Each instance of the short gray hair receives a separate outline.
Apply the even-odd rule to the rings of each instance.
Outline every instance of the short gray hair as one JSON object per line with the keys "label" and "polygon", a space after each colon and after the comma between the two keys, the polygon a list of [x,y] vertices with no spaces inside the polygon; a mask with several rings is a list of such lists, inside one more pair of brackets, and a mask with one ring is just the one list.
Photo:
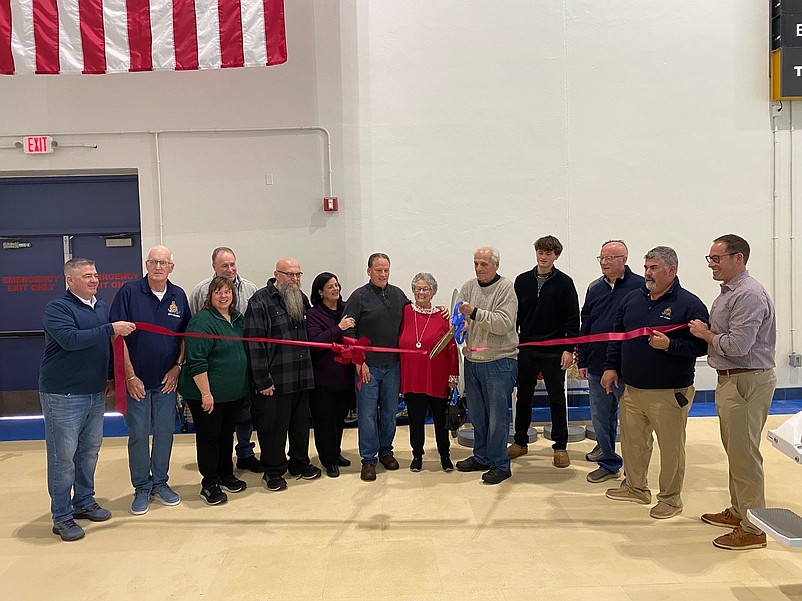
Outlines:
{"label": "short gray hair", "polygon": [[483,246],[478,248],[474,252],[474,256],[481,252],[490,252],[491,256],[491,259],[497,267],[500,263],[500,254],[499,250],[495,247],[491,246]]}
{"label": "short gray hair", "polygon": [[437,293],[438,287],[437,282],[433,275],[427,272],[422,272],[415,275],[412,280],[411,285],[414,294],[414,290],[416,282],[420,280],[424,280],[430,287],[432,292],[432,297]]}
{"label": "short gray hair", "polygon": [[665,246],[657,246],[646,253],[644,259],[658,259],[663,261],[667,267],[673,266],[678,268],[678,258],[676,252],[671,247]]}
{"label": "short gray hair", "polygon": [[71,275],[79,270],[83,267],[88,266],[94,266],[96,261],[92,259],[82,258],[74,258],[67,261],[64,265],[64,275]]}

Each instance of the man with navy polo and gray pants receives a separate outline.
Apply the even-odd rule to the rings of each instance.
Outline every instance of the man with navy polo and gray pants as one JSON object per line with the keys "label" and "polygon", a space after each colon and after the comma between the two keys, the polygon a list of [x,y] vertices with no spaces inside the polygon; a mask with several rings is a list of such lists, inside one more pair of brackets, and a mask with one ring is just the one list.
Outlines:
{"label": "man with navy polo and gray pants", "polygon": [[[618,407],[625,388],[623,378],[619,378],[617,385],[611,385],[609,394],[601,385],[608,342],[578,344],[578,365],[581,377],[588,380],[591,419],[596,435],[597,445],[585,458],[597,462],[599,467],[587,475],[586,479],[592,483],[599,483],[617,477],[623,464],[623,459],[615,452],[618,424]],[[588,286],[581,312],[581,335],[612,332],[616,313],[624,298],[633,291],[644,287],[644,278],[632,272],[627,264],[628,250],[623,240],[611,240],[603,244],[598,259],[603,275]]]}
{"label": "man with navy polo and gray pants", "polygon": [[107,521],[112,514],[95,501],[94,476],[103,434],[103,421],[106,391],[113,390],[110,356],[112,336],[129,334],[135,330],[135,324],[125,321],[109,322],[109,311],[105,302],[95,297],[99,282],[94,260],[76,258],[68,261],[63,268],[68,292],[46,305],[43,321],[45,348],[39,376],[39,390],[45,428],[48,491],[51,498],[52,531],[67,542],[84,538],[85,532],[74,519],[86,519],[96,522]]}
{"label": "man with navy polo and gray pants", "polygon": [[[135,494],[129,511],[135,516],[147,513],[152,496],[167,506],[179,505],[180,498],[168,485],[168,473],[174,434],[178,379],[183,362],[183,340],[178,337],[138,331],[125,340],[126,412],[125,418],[129,433],[128,445],[129,467]],[[147,274],[141,279],[126,283],[118,292],[111,306],[111,318],[152,324],[177,332],[184,332],[191,316],[187,297],[183,290],[167,279],[175,267],[170,250],[163,246],[155,246],[149,250],[145,263]],[[150,442],[151,430],[153,434],[152,446]]]}

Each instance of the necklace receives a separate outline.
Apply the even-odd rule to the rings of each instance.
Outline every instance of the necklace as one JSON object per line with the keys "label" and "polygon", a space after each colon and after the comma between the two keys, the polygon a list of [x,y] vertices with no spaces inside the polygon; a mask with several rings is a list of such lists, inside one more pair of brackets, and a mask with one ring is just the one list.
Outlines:
{"label": "necklace", "polygon": [[[421,342],[426,329],[433,313],[429,312],[424,326],[422,331],[418,334],[417,314],[413,315],[414,319],[415,328],[416,344],[416,348],[419,349],[423,346]],[[413,304],[413,309],[415,306]]]}

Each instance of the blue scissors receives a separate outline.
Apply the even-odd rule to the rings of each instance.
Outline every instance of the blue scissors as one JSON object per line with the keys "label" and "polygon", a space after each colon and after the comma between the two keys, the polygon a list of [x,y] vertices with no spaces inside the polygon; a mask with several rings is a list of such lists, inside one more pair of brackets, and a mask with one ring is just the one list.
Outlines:
{"label": "blue scissors", "polygon": [[459,312],[459,308],[463,301],[459,301],[454,305],[451,320],[451,324],[454,328],[453,336],[457,344],[464,344],[466,333],[465,320],[465,316]]}

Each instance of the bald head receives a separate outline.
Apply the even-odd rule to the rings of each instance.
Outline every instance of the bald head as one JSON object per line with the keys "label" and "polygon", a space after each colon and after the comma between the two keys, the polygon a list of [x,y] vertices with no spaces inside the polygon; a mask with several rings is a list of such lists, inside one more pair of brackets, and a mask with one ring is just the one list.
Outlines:
{"label": "bald head", "polygon": [[302,272],[299,262],[293,258],[284,258],[277,261],[274,273],[276,280],[276,288],[283,284],[287,284],[296,287],[300,287]]}

